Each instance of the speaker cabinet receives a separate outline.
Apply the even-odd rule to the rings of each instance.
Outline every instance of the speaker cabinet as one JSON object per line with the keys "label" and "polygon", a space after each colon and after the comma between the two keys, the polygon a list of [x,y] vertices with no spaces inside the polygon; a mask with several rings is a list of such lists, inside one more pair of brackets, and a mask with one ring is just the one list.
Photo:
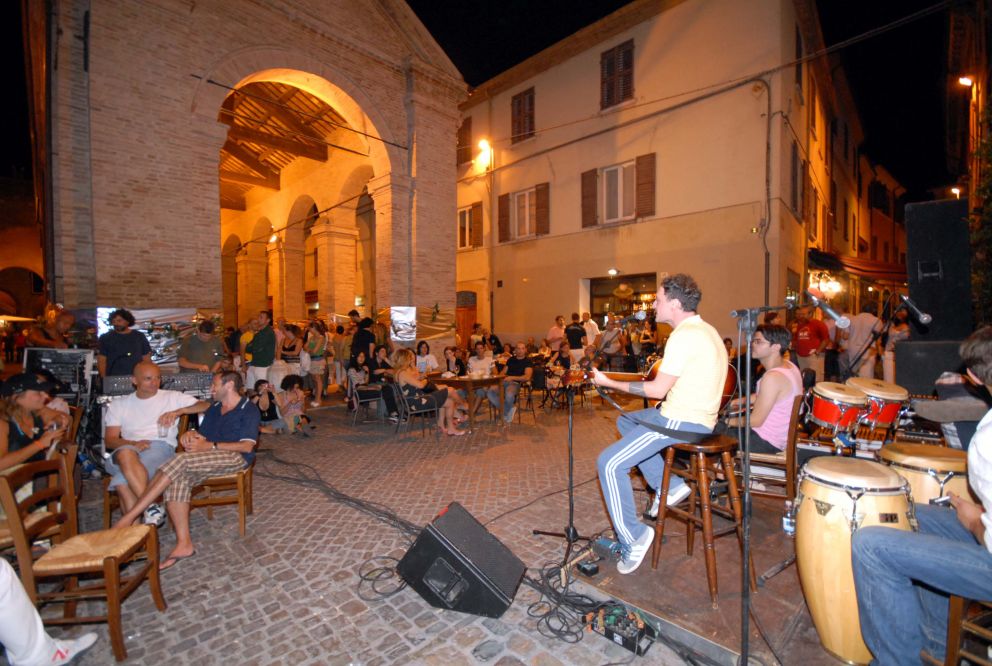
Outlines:
{"label": "speaker cabinet", "polygon": [[454,502],[438,515],[420,534],[413,545],[399,562],[397,569],[405,581],[433,606],[471,614],[496,618],[501,616],[511,604],[525,572],[525,565],[507,548],[458,503]]}
{"label": "speaker cabinet", "polygon": [[907,242],[907,264],[910,297],[922,311],[932,315],[933,321],[927,326],[923,326],[910,317],[913,340],[962,340],[972,333],[972,323],[970,261],[971,256],[967,199],[907,204],[905,211]]}
{"label": "speaker cabinet", "polygon": [[959,353],[960,341],[924,341],[911,340],[895,343],[896,360],[896,383],[915,395],[931,395],[935,390],[934,381],[945,371],[963,371],[963,366]]}

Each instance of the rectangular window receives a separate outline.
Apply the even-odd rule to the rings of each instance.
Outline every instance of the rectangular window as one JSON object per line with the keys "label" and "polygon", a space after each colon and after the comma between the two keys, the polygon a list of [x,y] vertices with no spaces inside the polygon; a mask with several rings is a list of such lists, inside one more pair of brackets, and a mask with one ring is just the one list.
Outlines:
{"label": "rectangular window", "polygon": [[515,143],[533,137],[535,132],[534,107],[535,100],[534,87],[512,96],[511,105],[511,142]]}
{"label": "rectangular window", "polygon": [[808,237],[810,241],[817,241],[818,230],[820,206],[818,193],[815,189],[811,188],[810,205],[809,214],[807,222],[808,228]]}
{"label": "rectangular window", "polygon": [[536,188],[511,194],[511,226],[513,239],[519,239],[534,236],[536,232]]}
{"label": "rectangular window", "polygon": [[634,65],[633,54],[633,39],[601,53],[601,108],[605,109],[633,98],[633,69]]}
{"label": "rectangular window", "polygon": [[[809,102],[809,120],[810,130],[813,136],[817,137],[817,112],[816,89],[815,81],[811,75],[810,80],[810,84],[808,88]],[[812,152],[812,145],[809,150]]]}
{"label": "rectangular window", "polygon": [[636,213],[635,165],[633,161],[625,164],[603,168],[600,172],[602,211],[601,219],[605,223],[609,223],[633,219]]}
{"label": "rectangular window", "polygon": [[803,55],[803,45],[801,33],[799,27],[796,25],[795,32],[795,68],[794,70],[795,84],[800,91],[801,92],[803,88],[803,65],[802,61]]}
{"label": "rectangular window", "polygon": [[471,207],[467,207],[458,210],[458,230],[457,249],[463,249],[472,247],[471,240]]}
{"label": "rectangular window", "polygon": [[848,201],[845,196],[843,203],[843,237],[845,241],[850,241],[849,226],[849,216],[850,214],[849,209],[849,205]]}
{"label": "rectangular window", "polygon": [[800,163],[797,143],[792,140],[790,154],[791,159],[790,170],[790,206],[793,212],[798,212],[800,200]]}
{"label": "rectangular window", "polygon": [[831,225],[834,230],[838,230],[837,211],[837,186],[835,181],[831,179],[830,190],[829,216],[831,220]]}
{"label": "rectangular window", "polygon": [[456,163],[459,165],[472,161],[472,118],[470,116],[464,119],[457,132],[457,144],[456,153],[457,159]]}

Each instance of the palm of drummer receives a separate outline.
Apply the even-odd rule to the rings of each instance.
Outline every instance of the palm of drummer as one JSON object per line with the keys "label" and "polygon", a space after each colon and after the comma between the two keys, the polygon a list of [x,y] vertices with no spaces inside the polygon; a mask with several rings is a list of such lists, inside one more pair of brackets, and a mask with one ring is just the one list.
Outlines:
{"label": "palm of drummer", "polygon": [[[951,506],[915,505],[919,532],[906,532],[878,526],[859,529],[852,537],[852,562],[863,638],[874,656],[873,664],[900,664],[919,663],[922,648],[937,660],[943,660],[947,628],[949,594],[985,601],[992,600],[992,413],[991,409],[980,422],[968,450],[969,485],[982,503],[978,504],[949,492]],[[992,390],[992,327],[985,327],[972,334],[960,347],[960,355],[972,380]]]}

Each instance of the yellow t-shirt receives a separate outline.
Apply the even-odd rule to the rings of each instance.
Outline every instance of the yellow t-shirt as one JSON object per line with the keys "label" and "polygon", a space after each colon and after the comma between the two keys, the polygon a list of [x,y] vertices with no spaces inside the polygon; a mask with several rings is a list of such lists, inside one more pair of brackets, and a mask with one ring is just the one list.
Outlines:
{"label": "yellow t-shirt", "polygon": [[248,330],[240,335],[240,346],[241,354],[245,363],[252,361],[252,354],[246,351],[248,345],[256,334],[252,330]]}
{"label": "yellow t-shirt", "polygon": [[659,409],[666,418],[712,427],[716,424],[728,368],[728,355],[720,335],[712,326],[703,321],[698,314],[683,321],[674,329],[666,344],[660,371],[666,374],[678,377]]}

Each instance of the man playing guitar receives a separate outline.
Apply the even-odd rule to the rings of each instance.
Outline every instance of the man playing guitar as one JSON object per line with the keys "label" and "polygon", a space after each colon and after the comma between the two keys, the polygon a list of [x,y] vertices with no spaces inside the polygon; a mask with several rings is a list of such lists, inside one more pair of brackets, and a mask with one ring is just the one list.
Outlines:
{"label": "man playing guitar", "polygon": [[[640,382],[617,382],[594,368],[592,381],[597,385],[652,399],[664,400],[659,407],[623,414],[616,420],[622,438],[604,450],[598,458],[598,470],[602,491],[623,554],[616,567],[620,574],[631,574],[640,564],[653,542],[654,529],[638,521],[629,474],[630,469],[637,465],[651,487],[659,488],[664,469],[661,450],[680,441],[638,423],[638,421],[667,429],[697,433],[711,433],[717,421],[728,368],[728,356],[720,335],[695,312],[702,295],[696,282],[686,273],[664,277],[657,292],[655,304],[656,321],[669,324],[674,329],[668,340],[660,370],[653,380]],[[691,489],[680,480],[673,477],[667,501],[673,505],[688,496]]]}

